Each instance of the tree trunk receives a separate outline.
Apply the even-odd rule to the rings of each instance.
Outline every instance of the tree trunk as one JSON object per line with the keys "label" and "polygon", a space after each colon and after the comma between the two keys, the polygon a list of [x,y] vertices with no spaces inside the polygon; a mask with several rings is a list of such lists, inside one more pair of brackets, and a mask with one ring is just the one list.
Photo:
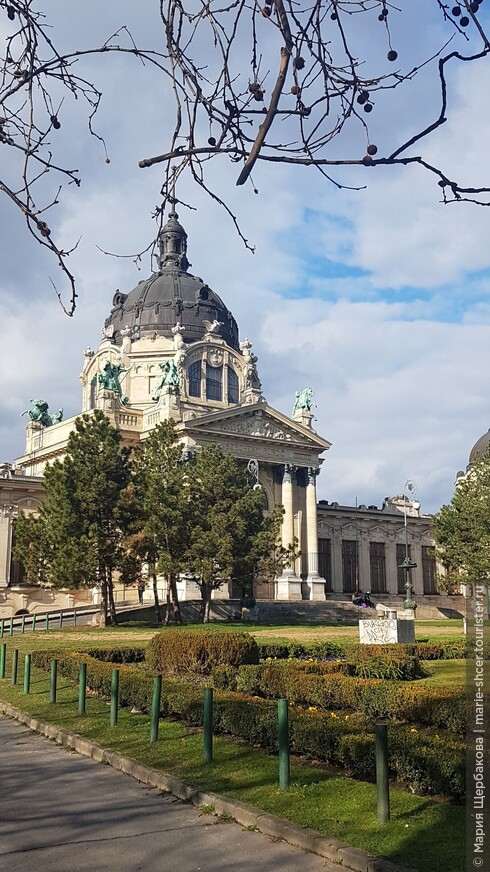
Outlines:
{"label": "tree trunk", "polygon": [[107,568],[107,586],[108,596],[110,611],[110,621],[113,626],[117,625],[117,614],[115,606],[114,595],[114,591],[112,575],[112,570],[109,568]]}
{"label": "tree trunk", "polygon": [[100,615],[100,621],[102,626],[106,626],[108,622],[108,597],[107,582],[104,574],[99,570],[99,577],[98,582],[101,592]]}
{"label": "tree trunk", "polygon": [[208,623],[209,621],[210,606],[211,590],[209,586],[201,579],[201,600],[200,619],[201,623]]}
{"label": "tree trunk", "polygon": [[169,573],[168,578],[167,598],[166,605],[165,625],[169,624],[172,617],[176,623],[183,624],[183,621],[180,609],[180,605],[178,600],[177,583],[176,578],[173,573]]}
{"label": "tree trunk", "polygon": [[153,592],[154,596],[155,618],[157,623],[162,623],[162,617],[159,600],[157,584],[157,574],[153,568],[150,574],[152,580]]}

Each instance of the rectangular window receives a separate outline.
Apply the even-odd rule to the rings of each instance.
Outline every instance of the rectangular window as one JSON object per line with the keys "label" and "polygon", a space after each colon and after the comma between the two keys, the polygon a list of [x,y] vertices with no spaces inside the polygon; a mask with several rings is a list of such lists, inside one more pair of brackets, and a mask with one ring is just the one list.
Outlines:
{"label": "rectangular window", "polygon": [[232,403],[235,404],[239,402],[239,384],[238,377],[234,370],[229,366],[227,368],[227,397],[228,403]]}
{"label": "rectangular window", "polygon": [[346,593],[353,593],[357,588],[358,577],[357,556],[357,542],[354,540],[342,540],[342,561],[343,591]]}
{"label": "rectangular window", "polygon": [[188,374],[189,396],[196,397],[201,397],[201,384],[202,374],[201,361],[196,361],[189,366]]}
{"label": "rectangular window", "polygon": [[370,542],[370,564],[371,592],[376,593],[386,593],[386,573],[385,550],[385,542]]}
{"label": "rectangular window", "polygon": [[319,574],[324,578],[326,583],[325,587],[328,592],[332,591],[331,555],[331,539],[326,539],[318,538],[318,552]]}
{"label": "rectangular window", "polygon": [[436,563],[433,546],[422,546],[422,563],[423,593],[426,594],[437,594],[438,592],[436,582]]}
{"label": "rectangular window", "polygon": [[206,399],[211,400],[215,400],[222,401],[222,367],[213,367],[206,363]]}
{"label": "rectangular window", "polygon": [[[397,593],[404,596],[406,592],[405,584],[407,580],[407,572],[400,565],[405,561],[406,553],[405,544],[398,543],[396,546],[397,579]],[[411,560],[411,546],[408,544],[408,556]]]}

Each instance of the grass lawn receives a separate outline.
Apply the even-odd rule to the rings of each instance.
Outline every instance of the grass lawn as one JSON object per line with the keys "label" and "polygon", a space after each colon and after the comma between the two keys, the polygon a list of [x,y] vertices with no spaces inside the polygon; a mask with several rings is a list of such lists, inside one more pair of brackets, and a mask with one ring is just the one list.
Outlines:
{"label": "grass lawn", "polygon": [[421,683],[441,688],[446,688],[455,689],[464,688],[466,681],[466,660],[442,660],[440,661],[425,661],[424,665],[429,674],[427,678],[419,679]]}
{"label": "grass lawn", "polygon": [[[376,793],[374,784],[354,780],[314,763],[292,759],[292,785],[288,791],[278,791],[277,757],[224,736],[215,738],[215,761],[207,766],[202,763],[202,733],[175,722],[161,721],[159,741],[151,746],[148,741],[149,716],[121,710],[117,727],[110,728],[108,702],[89,696],[87,700],[87,716],[77,716],[78,691],[74,684],[61,677],[58,683],[58,701],[56,705],[49,704],[49,677],[40,670],[33,669],[30,695],[22,693],[24,654],[40,648],[88,648],[100,645],[146,644],[156,629],[142,626],[137,628],[77,629],[21,635],[6,639],[8,652],[6,678],[0,682],[0,698],[41,719],[82,735],[140,761],[164,770],[211,791],[247,802],[333,837],[423,872],[458,872],[464,866],[464,806],[417,796],[392,785],[391,792],[392,820],[383,827],[376,821]],[[446,685],[457,681],[465,666],[463,661],[442,661],[428,665],[435,673],[423,681]],[[14,647],[19,649],[19,677],[17,686],[11,686],[11,653]],[[333,634],[338,628],[287,628],[297,640],[305,630],[329,631]],[[268,630],[284,639],[282,627]]]}

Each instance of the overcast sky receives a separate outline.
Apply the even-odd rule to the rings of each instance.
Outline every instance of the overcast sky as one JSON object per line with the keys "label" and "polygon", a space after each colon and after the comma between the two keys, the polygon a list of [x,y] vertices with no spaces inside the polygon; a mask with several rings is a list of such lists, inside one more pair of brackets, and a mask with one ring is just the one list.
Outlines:
{"label": "overcast sky", "polygon": [[[314,391],[316,430],[331,442],[318,483],[320,498],[347,504],[381,504],[384,497],[402,492],[408,479],[415,482],[423,510],[432,513],[451,498],[456,471],[465,467],[472,444],[490,427],[490,210],[465,203],[442,206],[436,183],[419,169],[355,169],[338,180],[368,187],[361,191],[338,190],[308,170],[259,165],[253,176],[260,194],[234,186],[238,166],[224,161],[212,169],[213,179],[239,217],[245,236],[257,247],[254,255],[246,250],[223,212],[184,181],[177,194],[198,210],[177,209],[188,234],[190,268],[220,294],[238,321],[241,336],[254,342],[265,397],[272,406],[290,415],[295,391],[310,385]],[[107,140],[110,165],[99,143],[87,135],[78,106],[66,103],[60,114],[59,146],[71,165],[81,168],[82,188],[65,188],[60,205],[48,217],[59,244],[68,247],[81,237],[80,245],[70,259],[80,295],[75,317],[68,319],[58,306],[49,278],[61,285],[57,267],[27,234],[21,218],[7,200],[0,200],[0,303],[1,325],[0,462],[23,453],[26,418],[20,417],[32,397],[46,398],[52,410],[64,407],[66,417],[79,413],[81,396],[79,378],[85,346],[97,347],[116,287],[127,293],[152,270],[148,257],[139,272],[131,260],[106,257],[96,247],[128,255],[145,247],[155,233],[150,213],[159,202],[161,168],[138,169],[138,161],[166,149],[171,122],[172,100],[157,75],[129,60],[104,55],[87,66],[105,92],[97,127]],[[470,181],[488,184],[490,63],[453,66],[449,83],[450,118],[425,146],[425,157]],[[65,45],[94,44],[127,22],[139,44],[154,45],[158,34],[157,1],[134,5],[127,0],[88,0],[83,4],[54,0],[44,4]],[[402,99],[393,99],[374,125],[377,144],[391,143],[415,117],[430,119],[435,91],[426,76]],[[420,16],[399,31],[399,55],[415,45],[422,55],[430,34],[440,45],[438,18],[419,0]],[[8,22],[0,23],[0,39],[6,34]]]}

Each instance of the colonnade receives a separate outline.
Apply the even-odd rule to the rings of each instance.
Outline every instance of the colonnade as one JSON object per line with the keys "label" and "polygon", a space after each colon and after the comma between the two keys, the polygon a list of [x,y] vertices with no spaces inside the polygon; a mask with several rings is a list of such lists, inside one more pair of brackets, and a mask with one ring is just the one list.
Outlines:
{"label": "colonnade", "polygon": [[306,580],[302,581],[301,577],[297,574],[294,560],[290,563],[276,580],[276,598],[280,600],[300,600],[305,598],[313,600],[325,600],[325,581],[318,573],[318,546],[316,480],[319,471],[317,467],[300,468],[306,473],[306,496],[304,502],[305,520],[303,541],[301,541],[301,530],[295,531],[295,506],[294,493],[296,485],[294,481],[298,468],[287,462],[282,469],[281,494],[281,501],[285,511],[281,534],[282,546],[287,549],[294,541],[297,534],[302,555],[303,577],[306,572]]}

